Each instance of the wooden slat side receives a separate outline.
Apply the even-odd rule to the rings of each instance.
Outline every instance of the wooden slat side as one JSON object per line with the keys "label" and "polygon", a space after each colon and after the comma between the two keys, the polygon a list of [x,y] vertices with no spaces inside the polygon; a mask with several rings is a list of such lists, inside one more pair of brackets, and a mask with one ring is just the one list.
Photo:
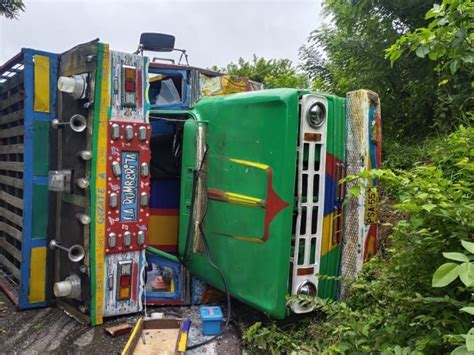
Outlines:
{"label": "wooden slat side", "polygon": [[3,255],[0,254],[0,264],[4,265],[11,273],[18,281],[20,278],[20,270]]}
{"label": "wooden slat side", "polygon": [[0,237],[0,247],[7,251],[7,252],[17,260],[20,262],[21,262],[21,251],[9,243],[8,242],[5,238]]}
{"label": "wooden slat side", "polygon": [[19,198],[9,194],[8,193],[4,191],[0,191],[0,199],[17,208],[22,209],[23,209],[23,200]]}
{"label": "wooden slat side", "polygon": [[19,172],[23,172],[23,162],[14,162],[0,161],[0,170],[6,170]]}
{"label": "wooden slat side", "polygon": [[23,224],[23,217],[12,212],[2,207],[0,207],[0,216],[5,218],[7,219],[11,222],[19,226],[22,226]]}
{"label": "wooden slat side", "polygon": [[24,150],[24,145],[22,144],[10,144],[12,145],[8,145],[0,146],[0,154],[23,154]]}
{"label": "wooden slat side", "polygon": [[2,125],[17,121],[23,119],[24,115],[24,111],[23,110],[20,110],[13,112],[0,117],[0,125]]}
{"label": "wooden slat side", "polygon": [[19,92],[15,94],[14,94],[7,98],[1,101],[0,102],[0,110],[3,110],[9,107],[22,101],[23,101],[23,94]]}
{"label": "wooden slat side", "polygon": [[15,127],[9,128],[0,130],[0,138],[6,138],[10,137],[23,136],[24,134],[24,126],[17,126]]}
{"label": "wooden slat side", "polygon": [[18,189],[23,189],[23,180],[17,178],[5,176],[0,175],[0,184],[4,184],[9,186],[14,187]]}
{"label": "wooden slat side", "polygon": [[22,232],[11,226],[3,222],[0,222],[0,230],[8,234],[12,237],[21,242],[22,240]]}
{"label": "wooden slat side", "polygon": [[21,72],[17,72],[17,74],[12,77],[8,77],[6,82],[2,85],[0,90],[0,94],[3,94],[15,88],[20,85],[24,82],[24,76],[23,71],[19,71]]}

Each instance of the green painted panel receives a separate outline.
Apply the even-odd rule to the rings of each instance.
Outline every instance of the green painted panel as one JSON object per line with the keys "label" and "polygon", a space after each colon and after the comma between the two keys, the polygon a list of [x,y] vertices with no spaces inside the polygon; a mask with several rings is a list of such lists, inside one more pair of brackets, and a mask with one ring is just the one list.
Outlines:
{"label": "green painted panel", "polygon": [[46,208],[48,205],[48,185],[33,185],[33,195],[32,218],[32,239],[46,239],[47,232],[48,214],[48,208]]}
{"label": "green painted panel", "polygon": [[[269,225],[267,241],[259,242],[265,233],[265,209],[210,200],[204,226],[214,262],[223,270],[231,295],[277,318],[283,318],[286,314],[286,296],[288,292],[288,281],[296,166],[296,148],[298,124],[298,105],[299,91],[291,89],[275,89],[202,99],[193,110],[198,120],[208,121],[208,189],[234,193],[248,197],[265,200],[266,208],[278,205],[267,192],[269,182],[280,199],[287,204],[280,209]],[[184,254],[188,223],[192,181],[192,172],[195,156],[195,123],[188,121],[185,127],[183,157],[183,175],[180,227],[180,255]],[[220,277],[210,266],[205,255],[192,254],[188,266],[191,272],[218,288],[223,287]],[[251,162],[265,165],[252,166],[244,162]],[[267,180],[269,171],[274,176]]]}
{"label": "green painted panel", "polygon": [[49,133],[50,121],[34,121],[34,131],[33,150],[34,154],[33,165],[33,174],[36,176],[48,176],[49,146]]}
{"label": "green painted panel", "polygon": [[[329,276],[339,276],[339,268],[341,252],[341,245],[338,245],[333,249],[323,256],[321,258],[321,268],[319,274]],[[327,298],[336,299],[338,281],[334,280],[319,280],[319,287],[318,296],[322,298]]]}
{"label": "green painted panel", "polygon": [[328,101],[328,127],[327,148],[327,152],[342,161],[344,161],[345,153],[345,115],[346,115],[345,108],[346,102],[345,98],[342,98],[334,96],[325,96]]}

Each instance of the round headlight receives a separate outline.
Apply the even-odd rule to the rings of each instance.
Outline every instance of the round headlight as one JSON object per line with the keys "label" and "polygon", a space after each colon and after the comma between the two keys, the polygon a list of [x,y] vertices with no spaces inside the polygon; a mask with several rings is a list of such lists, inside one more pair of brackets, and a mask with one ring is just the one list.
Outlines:
{"label": "round headlight", "polygon": [[303,282],[298,288],[297,293],[299,295],[306,295],[314,297],[316,296],[317,292],[316,286],[312,283],[308,281]]}
{"label": "round headlight", "polygon": [[326,116],[326,110],[323,104],[318,102],[318,103],[313,104],[309,109],[307,113],[307,120],[309,124],[312,128],[318,128],[324,123]]}

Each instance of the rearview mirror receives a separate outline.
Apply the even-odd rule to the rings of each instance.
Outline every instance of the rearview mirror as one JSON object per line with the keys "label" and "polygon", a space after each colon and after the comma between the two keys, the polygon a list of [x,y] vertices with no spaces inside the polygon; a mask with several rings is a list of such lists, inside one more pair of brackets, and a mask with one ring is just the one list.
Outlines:
{"label": "rearview mirror", "polygon": [[173,51],[175,43],[175,37],[171,35],[158,33],[142,33],[140,37],[140,44],[141,50],[153,51],[158,52],[169,52]]}

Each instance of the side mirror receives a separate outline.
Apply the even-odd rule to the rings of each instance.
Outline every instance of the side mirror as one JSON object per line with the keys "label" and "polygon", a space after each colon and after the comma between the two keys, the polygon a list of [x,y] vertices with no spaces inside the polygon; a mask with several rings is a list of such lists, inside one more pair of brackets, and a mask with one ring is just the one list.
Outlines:
{"label": "side mirror", "polygon": [[141,51],[148,50],[146,51],[165,52],[170,52],[174,50],[175,41],[175,37],[171,35],[158,33],[142,33],[140,37],[140,43],[139,43]]}

